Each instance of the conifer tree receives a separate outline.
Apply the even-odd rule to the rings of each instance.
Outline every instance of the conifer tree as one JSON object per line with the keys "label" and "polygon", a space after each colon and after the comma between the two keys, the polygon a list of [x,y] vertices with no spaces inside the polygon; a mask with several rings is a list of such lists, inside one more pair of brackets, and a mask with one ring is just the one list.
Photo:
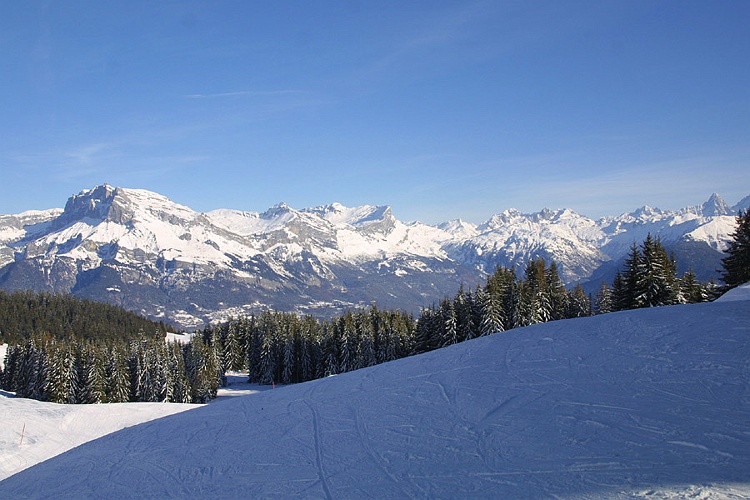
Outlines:
{"label": "conifer tree", "polygon": [[446,298],[441,303],[440,312],[440,316],[442,324],[441,347],[458,343],[458,328],[456,312],[453,301]]}
{"label": "conifer tree", "polygon": [[620,276],[622,282],[612,286],[617,290],[616,303],[618,310],[626,310],[638,307],[641,302],[639,298],[643,296],[642,281],[639,274],[643,271],[643,256],[637,244],[633,242],[625,262],[625,270]]}
{"label": "conifer tree", "polygon": [[577,284],[575,288],[567,293],[565,318],[573,318],[589,316],[591,313],[591,306],[589,298],[580,284]]}
{"label": "conifer tree", "polygon": [[524,279],[521,285],[519,305],[519,314],[520,326],[526,326],[551,320],[553,312],[551,298],[547,281],[547,271],[545,263],[541,257],[537,259],[533,259],[528,262],[524,272]]}
{"label": "conifer tree", "polygon": [[277,324],[270,322],[264,325],[263,331],[263,335],[260,352],[260,358],[259,362],[260,368],[260,375],[259,382],[268,385],[275,383],[278,379],[276,376],[277,366],[277,362],[275,354],[275,348],[277,332]]}
{"label": "conifer tree", "polygon": [[699,283],[695,274],[692,269],[687,271],[679,281],[679,286],[678,303],[693,303],[702,302],[706,299],[703,296],[703,288],[700,283]]}
{"label": "conifer tree", "polygon": [[635,307],[651,307],[675,304],[677,296],[675,287],[676,277],[676,266],[673,259],[669,257],[665,249],[658,238],[654,238],[649,234],[642,244],[642,257],[639,263],[638,275],[636,280],[638,293],[635,298]]}
{"label": "conifer tree", "polygon": [[737,227],[734,232],[730,235],[732,239],[726,251],[727,256],[722,259],[723,271],[721,279],[726,285],[726,289],[730,289],[748,282],[750,282],[750,209],[746,210],[740,210],[736,218]]}
{"label": "conifer tree", "polygon": [[105,385],[102,370],[104,365],[100,360],[97,352],[95,346],[88,344],[80,344],[76,350],[76,356],[74,366],[77,377],[77,385],[75,391],[75,403],[86,404],[101,403],[104,398]]}
{"label": "conifer tree", "polygon": [[547,302],[549,303],[549,315],[545,321],[561,319],[566,316],[566,301],[568,297],[566,290],[559,275],[557,264],[553,260],[545,271],[546,291]]}
{"label": "conifer tree", "polygon": [[429,308],[423,309],[417,322],[416,328],[415,353],[429,352],[441,346],[442,342],[442,327],[440,319],[441,315],[434,305]]}
{"label": "conifer tree", "polygon": [[480,306],[480,310],[481,320],[479,330],[479,335],[483,336],[502,331],[505,329],[503,324],[501,304],[491,293],[478,286],[475,297],[477,302]]}
{"label": "conifer tree", "polygon": [[613,294],[612,290],[604,280],[596,294],[595,303],[595,314],[605,314],[614,311]]}
{"label": "conifer tree", "polygon": [[359,350],[358,355],[359,361],[357,365],[359,369],[377,364],[377,355],[375,347],[375,333],[374,329],[377,322],[377,311],[370,311],[364,312],[358,314],[359,318],[358,324],[359,330]]}
{"label": "conifer tree", "polygon": [[111,346],[104,369],[105,377],[105,396],[104,401],[110,403],[117,403],[129,401],[131,392],[130,381],[130,377],[124,350],[119,346]]}
{"label": "conifer tree", "polygon": [[453,302],[456,319],[456,325],[457,341],[460,342],[474,338],[476,336],[476,327],[474,324],[474,299],[470,292],[465,291],[462,284]]}
{"label": "conifer tree", "polygon": [[73,382],[77,379],[73,372],[75,368],[74,357],[70,348],[59,343],[55,342],[50,345],[48,351],[50,358],[50,366],[48,384],[47,401],[58,403],[66,403],[74,401],[69,401],[69,396],[74,392]]}
{"label": "conifer tree", "polygon": [[281,382],[285,384],[290,384],[298,381],[295,376],[296,367],[295,358],[295,344],[294,337],[290,332],[286,332],[284,340],[284,345],[283,366]]}
{"label": "conifer tree", "polygon": [[167,350],[168,368],[172,385],[170,393],[169,401],[179,403],[191,403],[191,395],[190,378],[189,378],[182,347],[178,342],[170,342]]}

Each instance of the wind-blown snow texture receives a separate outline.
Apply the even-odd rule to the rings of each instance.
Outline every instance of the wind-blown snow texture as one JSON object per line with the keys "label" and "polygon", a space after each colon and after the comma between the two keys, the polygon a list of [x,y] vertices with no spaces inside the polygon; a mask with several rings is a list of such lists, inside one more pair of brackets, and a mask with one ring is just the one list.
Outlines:
{"label": "wind-blown snow texture", "polygon": [[48,497],[53,498],[281,497],[298,498],[682,498],[748,498],[750,488],[750,301],[739,300],[631,311],[537,325],[477,339],[434,352],[320,380],[223,401],[114,433],[0,481],[0,498]]}

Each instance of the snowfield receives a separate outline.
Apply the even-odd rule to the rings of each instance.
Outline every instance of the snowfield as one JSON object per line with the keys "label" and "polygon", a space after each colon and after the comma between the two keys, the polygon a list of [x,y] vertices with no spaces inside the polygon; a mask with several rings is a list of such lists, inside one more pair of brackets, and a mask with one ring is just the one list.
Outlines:
{"label": "snowfield", "polygon": [[[583,319],[552,322],[481,338],[438,351],[316,381],[221,400],[121,430],[94,440],[0,481],[0,498],[413,498],[658,498],[749,499],[750,493],[750,288],[736,290],[737,300],[621,312]],[[0,400],[1,459],[6,471],[13,461],[30,463],[40,458],[33,451],[41,443],[70,434],[52,408],[81,420],[80,429],[121,422],[123,405],[70,407],[6,398]],[[177,405],[152,404],[147,407],[169,410]],[[27,438],[19,443],[23,421]]]}

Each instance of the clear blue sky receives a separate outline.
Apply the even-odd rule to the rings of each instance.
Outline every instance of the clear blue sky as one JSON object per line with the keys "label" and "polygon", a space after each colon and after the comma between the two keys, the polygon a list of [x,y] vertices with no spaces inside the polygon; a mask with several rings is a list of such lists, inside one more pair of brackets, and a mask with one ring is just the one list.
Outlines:
{"label": "clear blue sky", "polygon": [[293,1],[5,1],[0,1],[0,214],[63,206],[70,195],[102,183],[154,190],[201,212],[221,207],[261,212],[282,200],[297,209],[330,203],[391,205],[397,218],[433,223],[459,217],[478,223],[511,206],[525,212],[566,206],[591,217],[626,212],[645,204],[667,209],[703,202],[715,190],[733,204],[750,192],[750,1],[630,0],[617,1]]}

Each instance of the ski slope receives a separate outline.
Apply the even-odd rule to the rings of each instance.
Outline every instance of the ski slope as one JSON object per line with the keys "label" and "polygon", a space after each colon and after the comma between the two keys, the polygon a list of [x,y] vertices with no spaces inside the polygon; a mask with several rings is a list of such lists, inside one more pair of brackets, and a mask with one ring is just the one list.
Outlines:
{"label": "ski slope", "polygon": [[[750,289],[735,291],[736,300],[622,312],[582,319],[553,322],[493,335],[422,355],[316,381],[223,400],[115,432],[22,471],[0,482],[0,498],[378,498],[671,498],[738,499],[750,496]],[[6,410],[10,400],[1,400],[0,427],[19,424]],[[23,458],[28,447],[2,439],[4,457],[11,447]],[[25,415],[41,419],[45,406],[27,406]]]}

